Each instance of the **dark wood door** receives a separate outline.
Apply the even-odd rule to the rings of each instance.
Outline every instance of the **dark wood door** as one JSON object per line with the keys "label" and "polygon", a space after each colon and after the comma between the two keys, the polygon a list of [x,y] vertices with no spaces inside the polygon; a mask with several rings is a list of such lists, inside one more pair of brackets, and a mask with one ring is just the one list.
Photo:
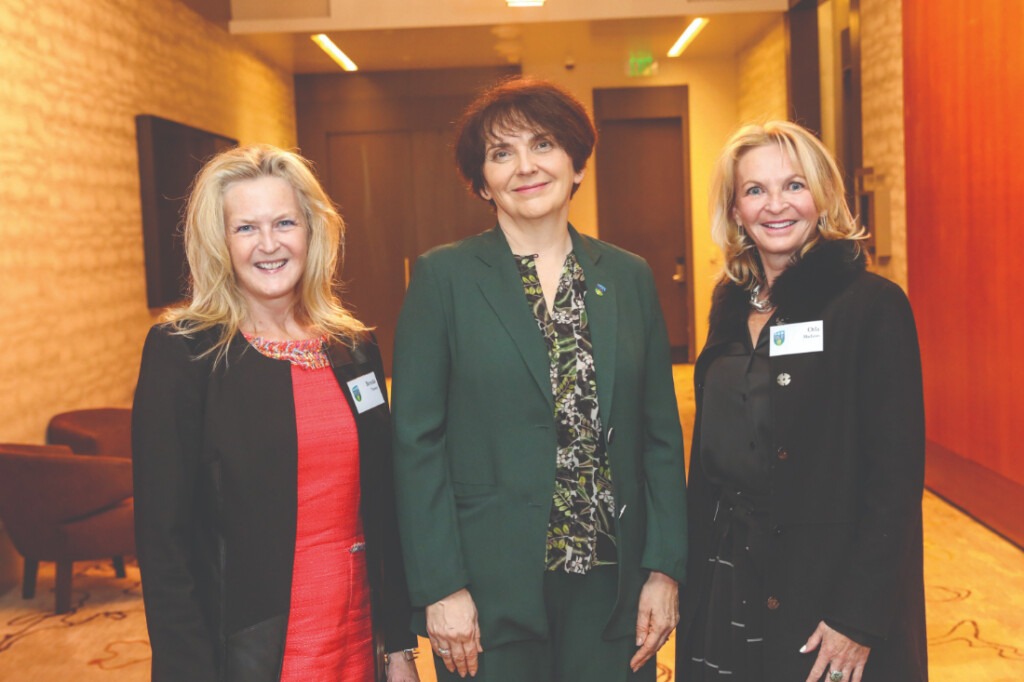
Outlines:
{"label": "dark wood door", "polygon": [[675,117],[600,120],[600,139],[596,155],[599,230],[601,238],[644,257],[652,268],[675,362],[692,362],[693,342],[692,338],[690,277],[688,184],[684,164],[683,118]]}
{"label": "dark wood door", "polygon": [[409,133],[389,133],[333,134],[328,137],[329,172],[326,179],[327,191],[338,205],[346,223],[345,258],[341,274],[344,285],[342,296],[344,304],[364,323],[373,326],[389,373],[395,327],[405,289],[405,245],[403,235],[416,216],[411,198],[412,169],[406,161],[411,157]]}
{"label": "dark wood door", "polygon": [[338,204],[346,223],[346,247],[342,278],[344,282],[343,301],[363,322],[374,327],[385,363],[385,371],[390,373],[394,334],[409,275],[417,256],[433,247],[477,233],[492,226],[495,219],[487,203],[467,192],[455,173],[454,164],[444,163],[450,156],[448,131],[408,131],[342,134],[329,135],[327,187],[329,194]]}
{"label": "dark wood door", "polygon": [[363,322],[375,328],[387,374],[391,371],[394,333],[411,269],[418,255],[431,248],[493,227],[495,218],[488,204],[468,193],[457,175],[451,147],[455,120],[480,88],[518,71],[514,67],[335,75],[314,74],[296,77],[296,108],[299,138],[303,153],[314,162],[331,197],[339,205],[347,226],[345,261],[341,276],[345,284],[343,300]]}

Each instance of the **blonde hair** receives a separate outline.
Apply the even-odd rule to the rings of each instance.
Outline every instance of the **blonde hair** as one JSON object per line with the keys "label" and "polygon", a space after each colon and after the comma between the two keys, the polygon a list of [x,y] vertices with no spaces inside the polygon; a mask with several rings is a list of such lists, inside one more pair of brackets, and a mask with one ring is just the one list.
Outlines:
{"label": "blonde hair", "polygon": [[843,180],[837,164],[830,152],[811,132],[797,124],[786,121],[769,121],[759,125],[746,125],[737,130],[726,144],[716,164],[710,199],[710,210],[712,218],[712,238],[724,253],[724,272],[729,279],[749,290],[759,283],[763,273],[755,243],[732,217],[736,199],[736,167],[743,155],[755,148],[775,144],[801,169],[819,215],[816,229],[797,255],[799,259],[823,240],[850,240],[854,245],[855,254],[859,255],[864,250],[858,242],[868,237],[866,231],[857,224],[846,203]]}
{"label": "blonde hair", "polygon": [[293,188],[304,216],[308,237],[307,255],[295,311],[296,319],[314,332],[351,343],[367,332],[367,328],[346,310],[339,297],[340,284],[336,273],[343,256],[344,222],[318,181],[309,162],[298,154],[269,145],[259,144],[230,149],[211,158],[196,176],[185,208],[184,231],[185,250],[191,272],[189,302],[166,311],[164,317],[178,333],[186,335],[220,326],[220,336],[214,345],[203,354],[216,353],[218,361],[224,357],[247,314],[247,308],[232,267],[225,230],[223,202],[225,191],[232,183],[264,177],[282,178]]}

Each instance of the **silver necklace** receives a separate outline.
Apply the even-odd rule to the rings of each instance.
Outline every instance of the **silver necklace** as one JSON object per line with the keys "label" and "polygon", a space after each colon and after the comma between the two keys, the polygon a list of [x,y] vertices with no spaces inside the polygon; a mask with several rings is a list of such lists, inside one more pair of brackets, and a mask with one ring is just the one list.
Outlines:
{"label": "silver necklace", "polygon": [[749,301],[750,306],[756,311],[760,313],[766,313],[773,310],[774,306],[771,302],[769,297],[760,298],[761,287],[760,283],[757,283],[752,290]]}

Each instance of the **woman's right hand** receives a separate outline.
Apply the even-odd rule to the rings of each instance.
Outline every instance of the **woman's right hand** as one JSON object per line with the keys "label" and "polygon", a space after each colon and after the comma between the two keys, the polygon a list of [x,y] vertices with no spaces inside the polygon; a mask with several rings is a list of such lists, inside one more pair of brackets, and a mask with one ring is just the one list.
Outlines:
{"label": "woman's right hand", "polygon": [[457,672],[462,677],[475,675],[478,669],[478,654],[482,652],[476,605],[468,589],[464,588],[426,607],[426,627],[433,651],[441,657],[449,672]]}

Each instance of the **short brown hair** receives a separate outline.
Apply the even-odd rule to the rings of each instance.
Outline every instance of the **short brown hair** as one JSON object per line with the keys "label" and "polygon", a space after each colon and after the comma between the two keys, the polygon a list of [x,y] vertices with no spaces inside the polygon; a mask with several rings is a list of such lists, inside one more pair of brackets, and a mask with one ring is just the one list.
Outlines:
{"label": "short brown hair", "polygon": [[583,104],[566,89],[548,81],[527,77],[512,77],[485,89],[465,111],[458,123],[455,141],[455,158],[460,173],[473,193],[479,196],[485,185],[483,171],[487,144],[496,134],[524,129],[548,134],[571,157],[576,173],[583,170],[593,150],[597,137],[597,132]]}

